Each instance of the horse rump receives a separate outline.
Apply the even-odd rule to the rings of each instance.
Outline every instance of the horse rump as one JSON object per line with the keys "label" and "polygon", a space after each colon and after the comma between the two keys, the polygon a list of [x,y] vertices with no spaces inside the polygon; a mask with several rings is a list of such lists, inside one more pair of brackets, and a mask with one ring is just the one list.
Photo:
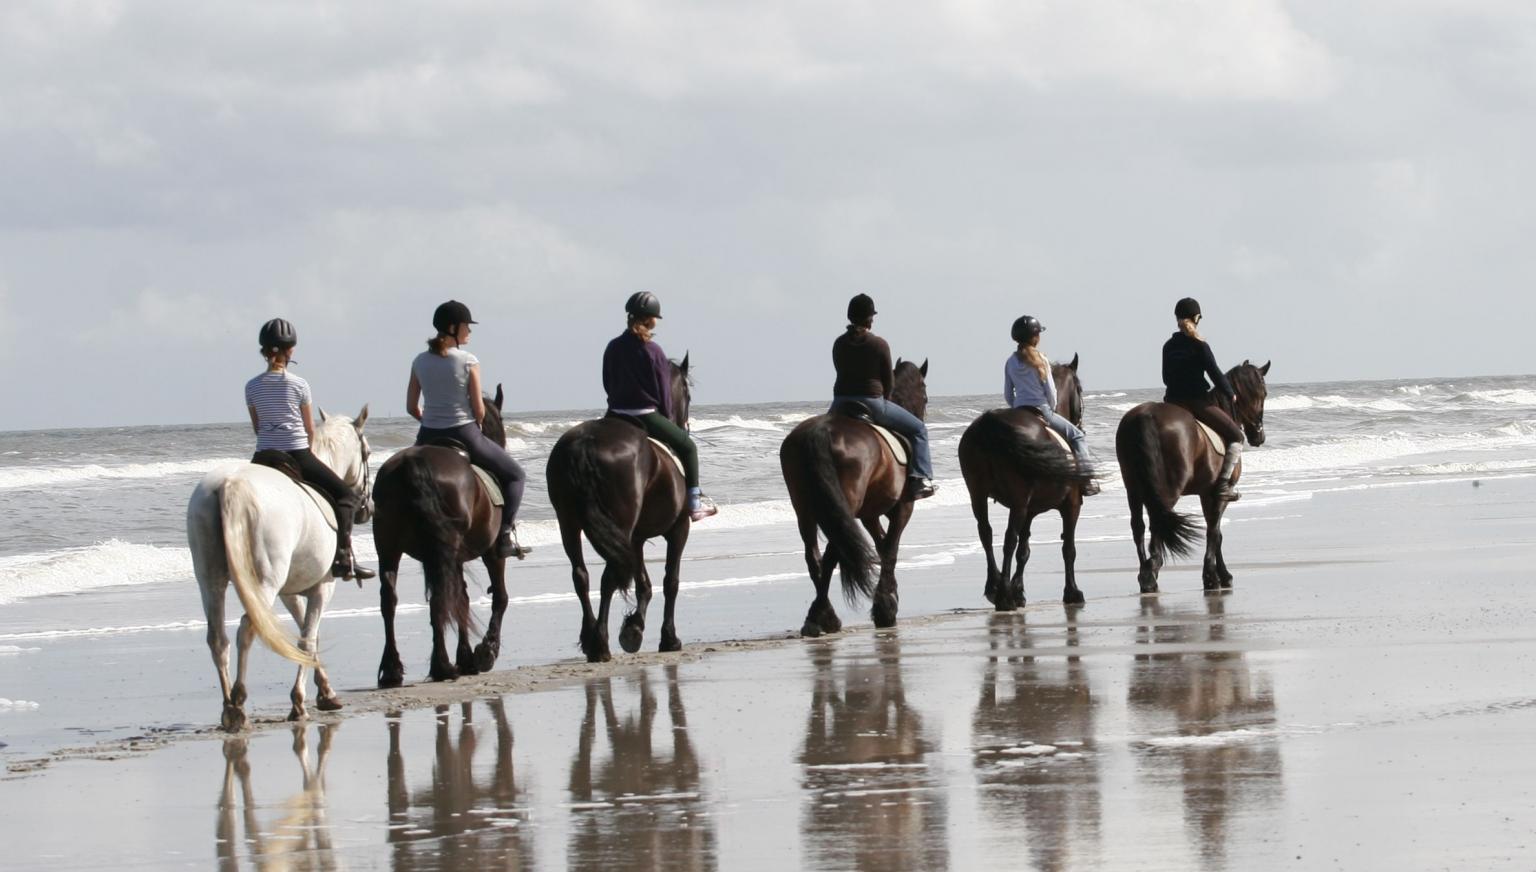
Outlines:
{"label": "horse rump", "polygon": [[404,523],[399,526],[414,530],[412,538],[418,547],[425,580],[425,594],[428,601],[440,603],[442,609],[434,614],[434,620],[441,619],[465,631],[474,631],[476,627],[465,583],[460,555],[463,545],[463,532],[450,514],[440,492],[441,486],[430,459],[418,448],[410,448],[395,456],[387,465],[390,469],[381,471],[373,490],[375,505],[375,530],[379,529],[378,514],[398,510]]}
{"label": "horse rump", "polygon": [[313,653],[302,650],[294,639],[281,630],[270,602],[262,594],[262,586],[254,555],[260,507],[258,499],[249,481],[239,474],[224,481],[219,494],[223,541],[229,575],[253,631],[269,648],[282,657],[305,666],[318,666],[318,660]]}
{"label": "horse rump", "polygon": [[1077,483],[1084,483],[1092,478],[1092,472],[1079,464],[1069,452],[1064,452],[1053,438],[1037,439],[1009,420],[1009,410],[991,410],[978,417],[962,436],[963,441],[970,443],[976,450],[1000,458],[1020,476],[1030,479]]}
{"label": "horse rump", "polygon": [[563,518],[575,515],[592,546],[606,563],[621,569],[620,591],[628,591],[637,568],[629,535],[609,509],[606,493],[610,476],[604,468],[601,446],[592,422],[585,422],[563,435],[552,450],[546,469],[546,478],[557,515]]}
{"label": "horse rump", "polygon": [[876,581],[873,569],[876,557],[847,500],[835,462],[832,440],[832,418],[823,416],[799,432],[803,441],[801,453],[801,468],[797,470],[786,469],[786,474],[798,473],[807,485],[806,493],[812,518],[837,554],[845,597],[851,602],[859,595],[872,596]]}
{"label": "horse rump", "polygon": [[1181,557],[1191,554],[1199,531],[1189,516],[1172,508],[1178,497],[1166,483],[1167,478],[1161,446],[1161,434],[1155,417],[1148,411],[1134,409],[1122,419],[1116,434],[1116,452],[1133,513],[1139,504],[1145,505],[1154,553],[1162,557],[1166,551]]}

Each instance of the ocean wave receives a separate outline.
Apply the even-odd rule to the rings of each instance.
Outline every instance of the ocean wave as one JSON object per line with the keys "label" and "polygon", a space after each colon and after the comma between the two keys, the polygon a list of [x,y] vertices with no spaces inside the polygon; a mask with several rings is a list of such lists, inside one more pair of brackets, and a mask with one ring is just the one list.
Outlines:
{"label": "ocean wave", "polygon": [[1422,436],[1394,432],[1377,436],[1342,437],[1307,445],[1255,449],[1245,452],[1243,459],[1246,472],[1264,473],[1321,470],[1366,466],[1395,458],[1462,450],[1494,450],[1531,447],[1536,429],[1519,424],[1509,424],[1492,431]]}
{"label": "ocean wave", "polygon": [[20,700],[21,699],[14,700],[0,697],[0,711],[34,711],[40,709],[40,703],[34,701]]}
{"label": "ocean wave", "polygon": [[191,555],[188,549],[138,544],[111,539],[94,545],[51,552],[0,558],[0,605],[27,597],[73,593],[101,587],[144,584],[192,577]]}
{"label": "ocean wave", "polygon": [[1468,400],[1499,405],[1536,406],[1536,390],[1520,389],[1492,389],[1475,391],[1459,395],[1455,399],[1463,402]]}
{"label": "ocean wave", "polygon": [[1381,398],[1373,399],[1348,398],[1340,395],[1323,395],[1319,396],[1297,395],[1273,395],[1265,401],[1265,411],[1293,411],[1317,409],[1353,409],[1388,412],[1415,411],[1415,407],[1399,400]]}
{"label": "ocean wave", "polygon": [[1083,398],[1085,400],[1121,398],[1127,396],[1127,392],[1109,392],[1105,393],[1095,393],[1085,394]]}
{"label": "ocean wave", "polygon": [[51,466],[0,468],[0,489],[32,489],[102,480],[158,479],[174,476],[200,476],[215,468],[247,462],[245,458],[210,458],[201,460],[160,462],[108,466],[93,464],[77,466]]}
{"label": "ocean wave", "polygon": [[27,648],[11,645],[0,645],[0,656],[13,656],[23,654],[36,653],[42,651],[38,648]]}

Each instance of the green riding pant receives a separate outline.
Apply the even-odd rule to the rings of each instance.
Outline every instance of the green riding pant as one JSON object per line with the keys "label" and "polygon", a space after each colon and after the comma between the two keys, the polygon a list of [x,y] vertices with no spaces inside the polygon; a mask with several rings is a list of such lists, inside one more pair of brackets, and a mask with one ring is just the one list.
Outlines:
{"label": "green riding pant", "polygon": [[699,469],[697,448],[689,434],[661,413],[653,412],[638,417],[649,435],[671,448],[678,456],[683,464],[687,486],[691,488],[699,487]]}

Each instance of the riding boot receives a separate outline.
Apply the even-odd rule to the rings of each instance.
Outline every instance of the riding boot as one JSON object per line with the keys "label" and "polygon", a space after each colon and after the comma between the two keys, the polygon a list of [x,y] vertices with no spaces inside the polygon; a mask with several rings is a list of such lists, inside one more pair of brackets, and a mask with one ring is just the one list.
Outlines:
{"label": "riding boot", "polygon": [[515,531],[515,525],[508,516],[504,507],[503,523],[494,546],[497,558],[515,558],[522,561],[533,549],[521,545],[517,542]]}
{"label": "riding boot", "polygon": [[1232,486],[1232,478],[1241,456],[1243,443],[1235,442],[1227,445],[1223,463],[1217,479],[1217,494],[1224,501],[1235,501],[1241,498],[1241,494]]}
{"label": "riding boot", "polygon": [[344,511],[338,513],[337,547],[331,571],[333,577],[348,579],[364,580],[376,577],[376,572],[369,568],[356,564],[352,549],[351,538],[353,522],[350,515]]}
{"label": "riding boot", "polygon": [[931,481],[915,476],[909,476],[900,500],[910,502],[928,498],[934,495],[936,488]]}
{"label": "riding boot", "polygon": [[688,509],[690,516],[690,520],[696,522],[717,514],[718,508],[712,499],[702,493],[701,488],[693,487],[688,490]]}
{"label": "riding boot", "polygon": [[1086,497],[1099,494],[1101,490],[1098,480],[1094,477],[1092,465],[1092,458],[1087,449],[1084,439],[1077,439],[1073,441],[1072,448],[1078,471],[1088,476],[1082,483],[1082,495]]}

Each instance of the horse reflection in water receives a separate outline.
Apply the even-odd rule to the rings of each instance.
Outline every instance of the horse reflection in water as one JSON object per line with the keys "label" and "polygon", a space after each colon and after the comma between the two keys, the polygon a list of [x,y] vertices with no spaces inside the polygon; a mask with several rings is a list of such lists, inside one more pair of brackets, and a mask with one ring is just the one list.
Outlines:
{"label": "horse reflection in water", "polygon": [[[1139,775],[1159,786],[1180,786],[1186,833],[1206,868],[1228,868],[1226,853],[1234,828],[1245,820],[1260,836],[1283,801],[1282,758],[1277,740],[1263,734],[1276,725],[1274,693],[1266,672],[1255,676],[1242,650],[1231,643],[1224,596],[1208,597],[1202,612],[1171,612],[1152,599],[1143,599],[1136,643],[1153,649],[1134,657],[1128,699],[1137,733],[1164,738],[1137,748]],[[1163,645],[1179,647],[1174,651],[1158,651]]]}
{"label": "horse reflection in water", "polygon": [[1098,705],[1089,686],[1088,671],[1075,652],[1079,643],[1075,609],[1066,609],[1065,629],[1027,627],[1023,614],[994,614],[989,621],[989,653],[973,721],[976,775],[982,805],[997,832],[1013,834],[1022,828],[1026,834],[1023,847],[1009,837],[1001,853],[1012,858],[1022,847],[1030,851],[1030,868],[1048,870],[1097,866],[1101,835],[1101,782],[1095,724]]}
{"label": "horse reflection in water", "polygon": [[[614,699],[613,679],[592,680],[585,685],[586,705],[576,755],[571,764],[569,792],[573,804],[568,862],[569,868],[621,868],[627,870],[715,870],[718,866],[718,839],[708,802],[700,790],[700,761],[691,743],[676,665],[665,666],[668,719],[663,733],[670,736],[671,754],[658,753],[654,739],[658,702],[652,686],[652,669],[638,679],[638,712],[630,711],[621,720]],[[598,761],[595,752],[599,713],[612,752],[606,760]]]}
{"label": "horse reflection in water", "polygon": [[450,706],[438,706],[431,783],[412,790],[401,745],[399,717],[392,716],[387,720],[389,733],[388,780],[389,843],[392,849],[391,868],[396,872],[424,869],[468,869],[491,863],[495,868],[521,868],[533,854],[532,837],[525,827],[527,811],[518,806],[519,791],[513,764],[513,733],[501,697],[478,702],[489,711],[494,725],[495,753],[490,770],[477,779],[475,765],[482,737],[474,721],[474,703],[460,703],[461,718],[455,742]]}
{"label": "horse reflection in water", "polygon": [[874,658],[843,656],[840,681],[834,644],[809,645],[815,675],[804,748],[800,758],[807,797],[802,818],[802,864],[829,869],[927,870],[949,868],[947,807],[944,781],[929,770],[929,758],[938,748],[925,732],[921,714],[907,704],[902,678],[900,640],[894,633],[874,638]]}
{"label": "horse reflection in water", "polygon": [[[227,739],[223,745],[225,764],[216,825],[216,855],[220,872],[235,872],[242,869],[242,858],[255,870],[326,870],[342,868],[332,850],[325,792],[324,773],[336,725],[318,726],[318,762],[311,763],[307,730],[302,726],[293,726],[293,751],[299,763],[302,789],[276,806],[283,816],[264,826],[257,814],[259,806],[253,791],[247,738]],[[239,834],[243,823],[244,837]]]}

